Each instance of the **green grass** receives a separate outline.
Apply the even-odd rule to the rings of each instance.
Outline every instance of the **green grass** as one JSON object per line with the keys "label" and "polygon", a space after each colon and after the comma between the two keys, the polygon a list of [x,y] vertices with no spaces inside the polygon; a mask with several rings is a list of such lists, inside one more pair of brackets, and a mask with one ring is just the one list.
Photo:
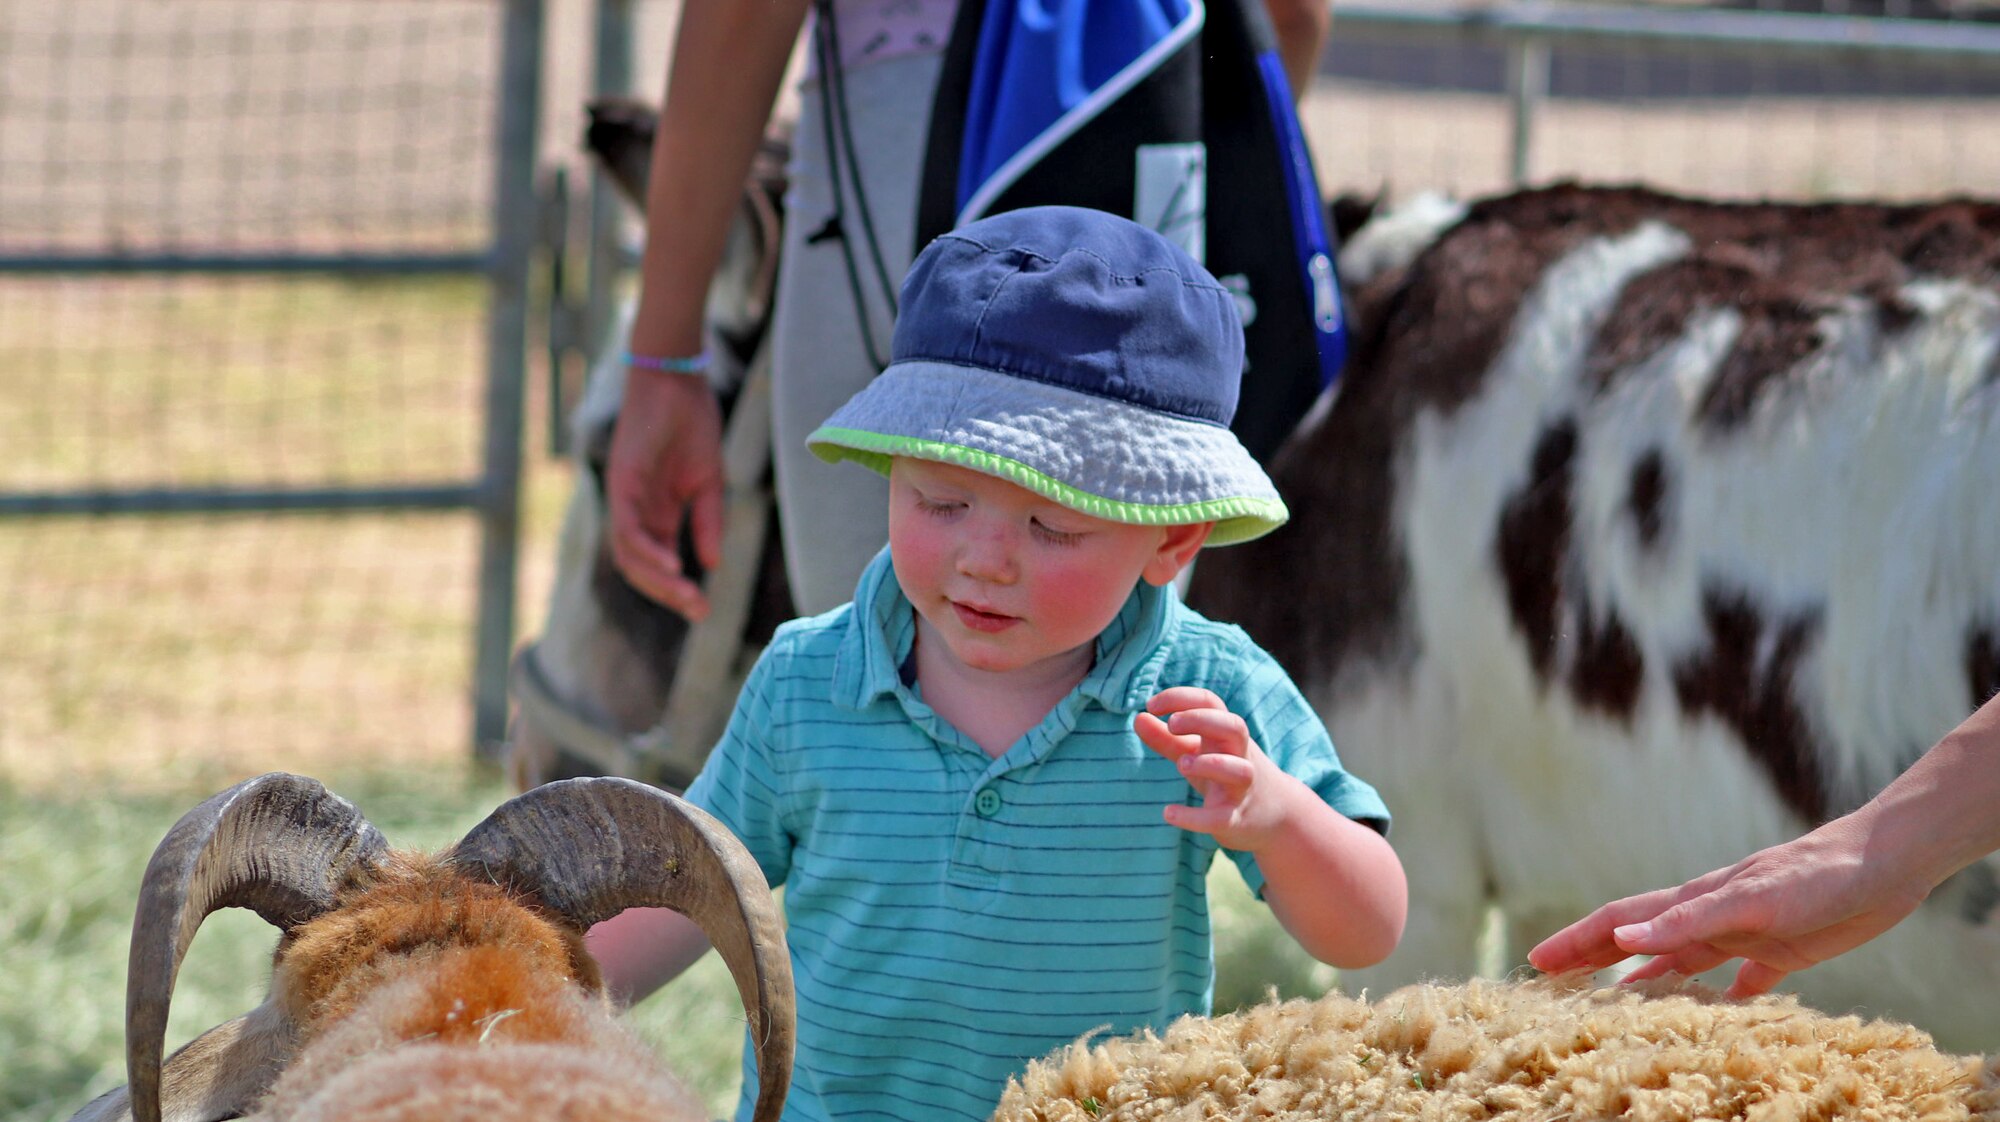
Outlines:
{"label": "green grass", "polygon": [[[153,846],[182,813],[213,791],[207,787],[137,792],[122,788],[60,795],[25,791],[0,779],[0,961],[8,964],[0,995],[0,1122],[41,1122],[66,1118],[91,1098],[124,1083],[122,1029],[126,953],[137,885]],[[719,1117],[727,1114],[737,1093],[742,1015],[734,987],[718,958],[711,956],[631,1013],[632,1023]],[[330,787],[354,803],[397,845],[433,849],[458,838],[507,795],[497,780],[448,766],[391,772],[377,768],[324,777]],[[204,922],[176,986],[168,1033],[169,1049],[261,1001],[275,934],[251,913],[228,909]],[[1270,986],[1286,996],[1324,992],[1333,974],[1301,953],[1250,896],[1232,867],[1221,861],[1211,881],[1219,962],[1218,1008],[1261,1000]]]}

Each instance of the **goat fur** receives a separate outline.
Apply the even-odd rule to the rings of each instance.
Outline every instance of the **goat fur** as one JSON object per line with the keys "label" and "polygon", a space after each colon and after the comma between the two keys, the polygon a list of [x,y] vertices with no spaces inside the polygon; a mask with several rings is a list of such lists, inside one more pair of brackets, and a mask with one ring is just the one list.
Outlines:
{"label": "goat fur", "polygon": [[992,1122],[1279,1122],[1354,1118],[1507,1121],[1616,1118],[1630,1122],[1680,1122],[1689,1119],[1988,1121],[2000,1118],[2000,1061],[1948,1055],[1909,1024],[1820,1014],[1784,996],[1730,1004],[1705,991],[1633,986],[1586,990],[1570,980],[1411,985],[1373,1003],[1341,995],[1265,1004],[1225,1016],[1181,1018],[1166,1030],[1095,1042],[1087,1037],[1030,1065],[1005,1091]]}
{"label": "goat fur", "polygon": [[300,928],[279,956],[272,997],[301,1029],[300,1052],[259,1105],[255,1117],[268,1120],[501,1118],[699,1119],[704,1111],[617,1017],[579,933],[518,902],[497,886],[477,882],[427,856],[401,855],[379,874],[375,883],[345,896],[338,909]]}
{"label": "goat fur", "polygon": [[[268,999],[253,1012],[197,1037],[159,1067],[161,1117],[170,1122],[207,1122],[241,1116],[272,1122],[556,1119],[697,1122],[707,1112],[619,1017],[583,939],[589,923],[630,906],[669,906],[686,912],[716,941],[764,1035],[757,1051],[772,1072],[789,1067],[791,978],[768,887],[732,837],[693,808],[624,780],[581,780],[546,788],[505,805],[457,846],[438,855],[386,850],[370,826],[317,831],[360,857],[330,863],[334,891],[293,923],[282,923]],[[127,1022],[129,1068],[139,1085],[164,1017],[140,1016],[180,960],[157,968],[149,932],[176,931],[182,949],[212,901],[257,908],[268,920],[290,908],[312,873],[262,878],[258,865],[304,864],[288,856],[286,837],[335,801],[310,781],[276,774],[242,784],[192,811],[161,846],[142,890]],[[147,1098],[122,1087],[85,1106],[76,1122],[129,1119],[144,1114]],[[190,820],[220,839],[221,858],[205,847],[191,864],[177,862]],[[650,826],[641,813],[650,807],[691,823],[685,834]],[[174,866],[191,868],[193,910],[179,908]],[[236,819],[205,813],[248,803],[274,786],[278,795]],[[783,1094],[760,1094],[759,1119],[776,1119]],[[250,887],[211,889],[213,883],[246,877]],[[261,812],[276,830],[244,821]]]}
{"label": "goat fur", "polygon": [[[428,854],[394,854],[367,884],[344,892],[338,909],[296,929],[277,952],[270,1001],[246,1022],[233,1022],[177,1051],[166,1063],[168,1122],[215,1118],[225,1109],[220,1102],[187,1101],[174,1110],[176,1075],[209,1056],[219,1042],[249,1039],[248,1053],[225,1066],[236,1068],[282,1064],[283,1071],[247,1116],[265,1122],[447,1120],[567,1119],[694,1120],[706,1117],[700,1103],[663,1069],[652,1049],[619,1020],[579,933],[524,905],[499,887],[475,881]],[[77,1122],[126,1117],[122,1089],[93,1102]]]}

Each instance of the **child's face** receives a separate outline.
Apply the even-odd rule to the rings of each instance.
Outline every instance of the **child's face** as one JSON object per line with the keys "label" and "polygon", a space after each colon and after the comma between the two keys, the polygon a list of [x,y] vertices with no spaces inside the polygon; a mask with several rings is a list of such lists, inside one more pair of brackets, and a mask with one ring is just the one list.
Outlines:
{"label": "child's face", "polygon": [[1069,654],[1090,643],[1113,620],[1140,579],[1163,585],[1175,577],[1205,541],[1212,524],[1154,527],[1117,523],[1081,514],[1004,480],[954,465],[898,457],[890,473],[889,541],[898,582],[918,613],[941,637],[951,656],[968,667],[989,671],[1021,670]]}

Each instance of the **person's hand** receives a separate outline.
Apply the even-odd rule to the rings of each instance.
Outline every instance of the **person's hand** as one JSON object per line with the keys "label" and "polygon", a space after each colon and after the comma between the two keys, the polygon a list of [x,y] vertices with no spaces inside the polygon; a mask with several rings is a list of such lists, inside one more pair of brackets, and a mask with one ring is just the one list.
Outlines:
{"label": "person's hand", "polygon": [[1627,976],[1627,981],[1701,973],[1738,957],[1745,959],[1727,993],[1740,998],[1768,992],[1790,973],[1832,958],[1881,934],[1912,912],[1928,893],[1929,883],[1897,873],[1878,857],[1865,863],[1866,831],[1844,819],[1678,886],[1611,902],[1542,942],[1529,953],[1530,964],[1547,973],[1603,968],[1635,953],[1657,956]]}
{"label": "person's hand", "polygon": [[702,377],[634,369],[630,371],[605,470],[612,558],[627,580],[645,595],[697,622],[710,610],[699,585],[685,573],[678,547],[683,516],[688,519],[697,558],[705,568],[719,565],[723,527],[723,473],[720,408],[710,387]]}
{"label": "person's hand", "polygon": [[1212,835],[1226,848],[1255,853],[1283,828],[1288,814],[1284,786],[1289,779],[1249,737],[1246,723],[1209,690],[1193,687],[1172,687],[1151,697],[1146,712],[1135,715],[1135,731],[1146,746],[1176,764],[1202,797],[1202,806],[1170,805],[1164,809],[1165,820],[1176,827]]}

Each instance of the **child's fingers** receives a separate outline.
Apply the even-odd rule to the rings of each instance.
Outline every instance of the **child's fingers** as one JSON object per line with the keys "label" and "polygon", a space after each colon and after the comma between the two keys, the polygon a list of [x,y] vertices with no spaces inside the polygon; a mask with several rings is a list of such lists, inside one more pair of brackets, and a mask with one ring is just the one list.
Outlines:
{"label": "child's fingers", "polygon": [[1192,782],[1219,786],[1233,798],[1237,797],[1253,783],[1254,768],[1250,761],[1240,756],[1211,752],[1184,755],[1179,761],[1179,768],[1183,776]]}
{"label": "child's fingers", "polygon": [[1195,735],[1178,735],[1169,730],[1167,723],[1155,715],[1141,712],[1134,717],[1134,728],[1143,744],[1172,762],[1200,752],[1202,743],[1201,738]]}
{"label": "child's fingers", "polygon": [[1234,823],[1234,805],[1213,805],[1193,806],[1182,804],[1170,804],[1164,808],[1164,819],[1170,825],[1189,831],[1213,835],[1228,830]]}
{"label": "child's fingers", "polygon": [[1226,710],[1227,706],[1218,695],[1204,688],[1187,686],[1176,686],[1161,691],[1149,698],[1146,711],[1156,716],[1165,717],[1173,713],[1193,709],[1215,709]]}
{"label": "child's fingers", "polygon": [[1224,752],[1239,756],[1246,754],[1249,739],[1247,725],[1241,717],[1225,709],[1217,708],[1202,708],[1175,712],[1166,718],[1167,729],[1174,735],[1199,737],[1203,751]]}

